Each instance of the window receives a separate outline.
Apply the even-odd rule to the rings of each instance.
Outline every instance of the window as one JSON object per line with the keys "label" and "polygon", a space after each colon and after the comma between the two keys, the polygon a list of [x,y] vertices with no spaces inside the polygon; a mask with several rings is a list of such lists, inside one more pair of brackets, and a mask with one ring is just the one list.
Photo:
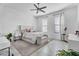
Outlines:
{"label": "window", "polygon": [[54,18],[55,30],[56,33],[59,33],[60,31],[60,13],[59,15],[55,15]]}
{"label": "window", "polygon": [[42,22],[42,30],[43,32],[47,32],[47,19],[43,19]]}

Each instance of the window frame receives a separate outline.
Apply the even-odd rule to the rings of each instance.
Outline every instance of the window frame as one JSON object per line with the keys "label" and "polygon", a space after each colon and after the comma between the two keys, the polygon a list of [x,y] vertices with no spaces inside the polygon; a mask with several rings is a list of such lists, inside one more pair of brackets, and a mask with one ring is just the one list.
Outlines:
{"label": "window frame", "polygon": [[[46,19],[42,19],[42,30],[43,32],[47,32],[48,31],[47,27],[48,29],[47,25],[48,27],[48,20]],[[44,21],[46,21],[46,24],[44,24]]]}
{"label": "window frame", "polygon": [[[54,14],[54,32],[56,33],[60,33],[61,29],[61,14],[56,14],[55,16]],[[57,24],[55,23],[56,21],[55,17],[59,16],[57,17],[59,17],[59,24]],[[60,27],[59,28],[57,31],[56,27]]]}

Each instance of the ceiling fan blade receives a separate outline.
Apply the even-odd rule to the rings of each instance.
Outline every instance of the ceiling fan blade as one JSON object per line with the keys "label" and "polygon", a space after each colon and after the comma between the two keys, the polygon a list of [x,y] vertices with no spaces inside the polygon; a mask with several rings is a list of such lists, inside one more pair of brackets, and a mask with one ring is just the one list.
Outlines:
{"label": "ceiling fan blade", "polygon": [[44,14],[45,12],[45,11],[41,9],[39,10],[42,11]]}
{"label": "ceiling fan blade", "polygon": [[29,9],[32,11],[38,10],[36,9]]}
{"label": "ceiling fan blade", "polygon": [[48,7],[46,6],[42,7],[39,9],[43,9]]}
{"label": "ceiling fan blade", "polygon": [[34,4],[34,8],[35,7],[37,8],[35,9],[31,9],[31,11],[35,11],[36,9],[36,14],[38,14],[39,10],[40,11],[44,13],[46,12],[42,9],[48,8],[46,7],[48,6],[40,7],[39,6],[40,3],[36,3],[38,4]]}
{"label": "ceiling fan blade", "polygon": [[36,13],[38,14],[38,8]]}
{"label": "ceiling fan blade", "polygon": [[38,8],[37,5],[34,4],[35,7]]}
{"label": "ceiling fan blade", "polygon": [[41,3],[36,3],[39,5]]}
{"label": "ceiling fan blade", "polygon": [[39,4],[41,3],[37,3],[39,9]]}

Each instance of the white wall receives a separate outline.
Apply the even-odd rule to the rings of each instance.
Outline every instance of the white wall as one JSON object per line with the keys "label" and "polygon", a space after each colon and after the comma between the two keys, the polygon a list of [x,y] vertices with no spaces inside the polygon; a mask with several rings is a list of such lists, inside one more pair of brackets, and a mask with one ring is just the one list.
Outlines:
{"label": "white wall", "polygon": [[67,27],[67,33],[72,34],[74,34],[77,29],[77,21],[78,23],[77,18],[77,6],[75,6],[73,7],[71,9],[71,7],[68,9],[64,11],[64,16],[65,22],[64,20],[65,24],[65,27]]}
{"label": "white wall", "polygon": [[30,25],[34,25],[32,26],[38,25],[36,23],[36,19],[35,21],[34,16],[41,15],[56,11],[68,6],[68,5],[72,5],[71,4],[65,3],[62,4],[58,3],[59,4],[55,3],[57,4],[53,3],[42,4],[39,6],[43,7],[41,6],[47,6],[46,10],[45,8],[46,13],[41,13],[41,12],[38,14],[37,15],[34,11],[30,11],[30,9],[34,9],[35,7],[34,8],[33,3],[31,4],[32,3],[28,3],[24,4],[0,4],[0,32],[4,33],[13,32],[16,28],[18,24],[21,25],[26,25],[24,26]]}
{"label": "white wall", "polygon": [[79,30],[79,5],[78,3],[77,14],[77,19],[78,23],[77,21],[77,26],[78,28],[77,29]]}
{"label": "white wall", "polygon": [[4,6],[0,14],[0,20],[1,28],[0,26],[1,30],[0,28],[1,31],[0,32],[4,33],[13,32],[16,28],[18,25],[24,25],[25,26],[29,25],[32,26],[30,25],[34,26],[35,25],[35,21],[33,16],[29,11],[28,9],[26,12],[26,13],[20,11],[16,9],[11,8],[13,7],[17,7],[16,6],[12,6],[10,9],[10,6]]}
{"label": "white wall", "polygon": [[[77,4],[76,6],[72,6],[71,8],[71,6],[67,8],[62,10],[64,12],[63,16],[64,14],[64,19],[61,20],[65,20],[62,22],[64,22],[63,26],[67,27],[67,33],[70,34],[75,34],[76,29],[77,30],[79,22],[78,23],[77,16],[78,18],[77,12],[78,14],[77,9]],[[55,34],[54,28],[54,24],[53,13],[48,15],[49,16],[48,19],[48,33],[49,37],[55,39],[59,39],[60,37],[60,35],[56,33]],[[59,12],[61,12],[60,10]],[[57,12],[56,11],[56,13],[57,13]]]}
{"label": "white wall", "polygon": [[[78,23],[77,18],[77,6],[71,7],[72,6],[68,7],[62,10],[64,12],[63,16],[64,14],[64,25],[62,25],[68,28],[68,31],[67,31],[69,34],[74,33],[75,33],[75,32],[77,29],[77,21]],[[41,20],[46,18],[48,19],[48,34],[50,38],[59,39],[60,37],[60,35],[56,33],[55,34],[54,28],[54,24],[53,13],[50,13],[46,15],[40,16],[39,17],[38,15],[39,19],[38,18],[39,22],[41,22]],[[42,23],[37,23],[39,24],[38,27],[41,31],[41,24]],[[43,16],[44,16],[46,17],[44,18]],[[59,12],[61,12],[60,10]],[[57,12],[56,11],[56,13],[57,13]],[[63,26],[63,28],[64,28],[64,27]]]}
{"label": "white wall", "polygon": [[42,31],[42,22],[40,22],[44,19],[46,19],[48,22],[47,29],[47,33],[49,38],[58,39],[60,38],[59,34],[55,33],[54,27],[55,29],[54,24],[54,18],[53,14],[48,14],[50,15],[46,15],[38,17],[37,17],[36,21],[37,19],[37,29],[38,31]]}

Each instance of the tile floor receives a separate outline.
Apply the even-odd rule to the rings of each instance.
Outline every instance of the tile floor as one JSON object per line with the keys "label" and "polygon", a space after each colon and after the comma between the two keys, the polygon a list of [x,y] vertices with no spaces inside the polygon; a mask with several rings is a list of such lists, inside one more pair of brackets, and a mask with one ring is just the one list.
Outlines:
{"label": "tile floor", "polygon": [[[69,49],[67,48],[73,49],[79,51],[79,45],[78,47],[79,43],[78,41],[73,41],[69,40],[68,42],[70,43],[68,43],[58,40],[53,40],[47,44],[43,47],[39,49],[35,52],[30,55],[31,56],[56,56],[58,50],[65,49]],[[11,49],[11,53],[12,51],[15,55],[16,56],[21,56],[21,55],[13,46]],[[7,51],[4,51],[5,54],[1,55],[2,53],[0,50],[0,55],[2,56],[6,55],[4,56],[7,56]]]}
{"label": "tile floor", "polygon": [[58,50],[64,49],[68,49],[68,43],[66,43],[62,41],[56,40],[54,40],[52,41],[45,46],[39,49],[39,50],[32,54],[32,56],[55,56],[56,55]]}

